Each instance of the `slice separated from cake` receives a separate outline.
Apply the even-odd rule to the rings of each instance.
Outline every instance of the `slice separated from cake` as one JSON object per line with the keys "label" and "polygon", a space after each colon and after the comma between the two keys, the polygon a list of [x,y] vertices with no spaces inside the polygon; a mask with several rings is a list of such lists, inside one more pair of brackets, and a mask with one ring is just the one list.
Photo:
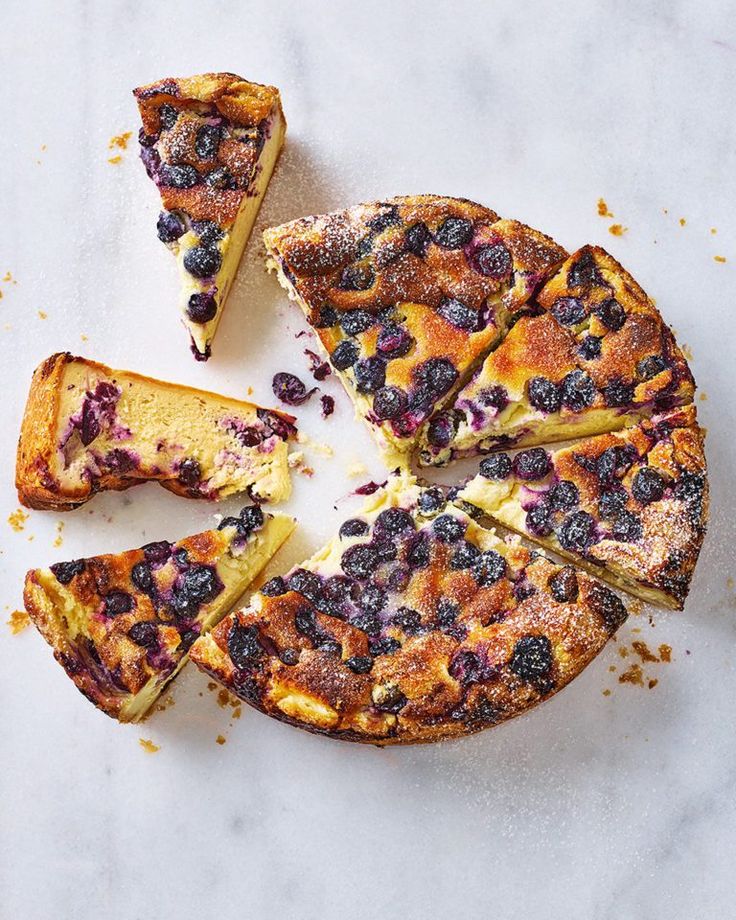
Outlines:
{"label": "slice separated from cake", "polygon": [[625,430],[581,440],[551,453],[540,447],[520,451],[511,459],[507,453],[494,453],[482,461],[479,474],[462,489],[457,500],[479,508],[495,521],[564,556],[620,588],[656,605],[682,610],[706,530],[709,500],[706,462],[704,452],[704,433],[698,425],[693,405],[657,415]]}
{"label": "slice separated from cake", "polygon": [[21,429],[16,466],[16,485],[20,501],[28,507],[44,510],[68,510],[80,506],[99,491],[124,489],[148,480],[158,481],[165,488],[185,497],[218,500],[235,493],[247,492],[254,500],[275,502],[288,499],[292,485],[287,461],[288,441],[296,432],[291,416],[228,397],[150,378],[128,371],[119,371],[80,357],[61,352],[48,358],[34,372]]}
{"label": "slice separated from cake", "polygon": [[587,246],[572,255],[536,296],[537,315],[523,316],[459,394],[450,408],[435,414],[422,431],[420,463],[441,465],[453,459],[506,447],[546,443],[614,430],[652,413],[693,401],[694,383],[686,359],[656,307],[630,275],[603,249]]}
{"label": "slice separated from cake", "polygon": [[340,212],[303,218],[264,232],[270,267],[276,269],[281,283],[304,312],[356,406],[357,415],[367,421],[385,451],[403,453],[413,449],[421,425],[434,409],[449,399],[521,311],[549,272],[567,256],[552,239],[516,221],[501,219],[490,209],[463,199],[424,195],[359,205]]}
{"label": "slice separated from cake", "polygon": [[163,207],[157,223],[158,236],[175,254],[182,275],[181,306],[182,319],[191,336],[192,350],[198,361],[210,357],[211,344],[248,238],[283,144],[286,125],[277,88],[252,83],[230,73],[214,73],[178,79],[166,79],[134,90],[143,125],[140,134],[141,156],[148,174],[159,188]]}
{"label": "slice separated from cake", "polygon": [[361,515],[344,522],[337,536],[303,565],[267,582],[246,608],[233,613],[192,647],[192,661],[252,706],[280,720],[336,738],[382,745],[433,741],[477,731],[517,715],[561,689],[591,661],[626,618],[625,606],[612,591],[571,566],[561,567],[522,547],[517,536],[506,542],[445,501],[439,488],[420,489],[409,477],[393,477],[386,490],[374,495]]}
{"label": "slice separated from cake", "polygon": [[99,709],[122,722],[135,722],[145,717],[161,693],[185,663],[192,643],[222,619],[293,530],[294,520],[282,515],[264,514],[258,506],[248,506],[236,517],[225,518],[217,530],[205,531],[172,544],[163,540],[132,551],[54,564],[49,568],[32,570],[26,576],[24,598],[29,615],[78,689]]}

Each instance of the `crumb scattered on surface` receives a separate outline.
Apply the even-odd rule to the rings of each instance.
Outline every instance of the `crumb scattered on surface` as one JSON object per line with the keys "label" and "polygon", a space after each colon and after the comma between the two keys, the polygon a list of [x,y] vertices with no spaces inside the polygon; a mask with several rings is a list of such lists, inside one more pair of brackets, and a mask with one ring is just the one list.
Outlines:
{"label": "crumb scattered on surface", "polygon": [[609,689],[604,689],[602,692],[603,695],[606,696],[606,697],[611,695],[611,690]]}
{"label": "crumb scattered on surface", "polygon": [[302,451],[296,451],[288,455],[288,464],[289,468],[295,470],[303,475],[310,477],[314,475],[314,469],[306,464],[306,460]]}
{"label": "crumb scattered on surface", "polygon": [[681,227],[684,227],[686,224],[686,220],[683,216],[679,219],[679,223]]}
{"label": "crumb scattered on surface", "polygon": [[714,255],[714,260],[718,263],[726,263],[727,259],[723,256],[717,255],[715,257]]}
{"label": "crumb scattered on surface", "polygon": [[346,470],[346,473],[349,478],[355,478],[363,475],[367,473],[367,468],[361,462],[356,462],[349,465]]}
{"label": "crumb scattered on surface", "polygon": [[702,401],[707,401],[707,395],[705,392],[701,392],[699,396],[699,400]]}
{"label": "crumb scattered on surface", "polygon": [[122,161],[122,157],[121,155],[117,155],[112,157],[108,158],[108,163],[112,164],[113,165],[117,165]]}
{"label": "crumb scattered on surface", "polygon": [[11,272],[8,269],[2,279],[3,282],[17,284],[17,280],[14,279]]}
{"label": "crumb scattered on surface", "polygon": [[44,311],[40,310],[38,310],[38,315],[41,320],[44,320],[48,318],[48,314]]}
{"label": "crumb scattered on surface", "polygon": [[53,546],[58,548],[62,545],[63,541],[62,533],[64,528],[64,521],[58,521],[56,527],[56,536],[53,543]]}
{"label": "crumb scattered on surface", "polygon": [[641,667],[638,663],[634,663],[624,672],[620,675],[618,679],[620,683],[630,683],[636,685],[643,686],[643,672]]}
{"label": "crumb scattered on surface", "polygon": [[132,134],[131,130],[111,137],[108,143],[108,149],[120,148],[121,149],[127,149],[128,142]]}
{"label": "crumb scattered on surface", "polygon": [[620,224],[616,223],[611,225],[608,229],[611,234],[619,237],[623,235],[628,231],[628,228]]}
{"label": "crumb scattered on surface", "polygon": [[226,742],[226,738],[222,735],[218,735],[216,739],[216,743],[219,745],[224,745]]}
{"label": "crumb scattered on surface", "polygon": [[615,672],[617,671],[617,667],[614,665],[610,665],[608,670],[610,671],[608,672]]}
{"label": "crumb scattered on surface", "polygon": [[156,745],[152,740],[148,739],[140,738],[139,743],[146,753],[153,754],[160,750],[160,746]]}
{"label": "crumb scattered on surface", "polygon": [[14,531],[18,532],[22,531],[29,517],[29,514],[19,507],[15,512],[11,513],[7,519],[9,524]]}
{"label": "crumb scattered on surface", "polygon": [[685,344],[681,344],[680,347],[685,357],[688,361],[693,361],[693,354],[691,349],[689,345]]}
{"label": "crumb scattered on surface", "polygon": [[654,654],[652,652],[644,641],[636,640],[631,643],[633,649],[643,662],[658,662],[659,658]]}
{"label": "crumb scattered on surface", "polygon": [[81,334],[80,338],[82,342],[87,342],[88,340],[88,336],[84,334]]}
{"label": "crumb scattered on surface", "polygon": [[25,610],[14,610],[11,614],[7,624],[10,628],[12,634],[16,635],[26,629],[30,624],[30,618],[28,614]]}
{"label": "crumb scattered on surface", "polygon": [[710,233],[714,236],[717,232],[717,228],[714,227],[710,229]]}
{"label": "crumb scattered on surface", "polygon": [[175,702],[174,697],[170,694],[164,698],[159,700],[155,708],[157,712],[162,712],[174,706]]}
{"label": "crumb scattered on surface", "polygon": [[667,663],[671,662],[672,658],[672,648],[667,644],[660,644],[658,651],[659,657],[661,661]]}
{"label": "crumb scattered on surface", "polygon": [[602,217],[613,218],[614,214],[609,210],[607,204],[603,198],[599,198],[597,207],[598,215]]}
{"label": "crumb scattered on surface", "polygon": [[655,679],[649,679],[647,684],[648,688],[648,689],[652,689],[657,686],[658,682],[658,679],[654,678]]}
{"label": "crumb scattered on surface", "polygon": [[621,646],[618,648],[618,652],[620,656],[620,657],[624,658],[628,657],[629,653],[629,651],[625,646]]}
{"label": "crumb scattered on surface", "polygon": [[254,391],[252,386],[249,386],[247,389],[247,394],[248,396],[252,395]]}

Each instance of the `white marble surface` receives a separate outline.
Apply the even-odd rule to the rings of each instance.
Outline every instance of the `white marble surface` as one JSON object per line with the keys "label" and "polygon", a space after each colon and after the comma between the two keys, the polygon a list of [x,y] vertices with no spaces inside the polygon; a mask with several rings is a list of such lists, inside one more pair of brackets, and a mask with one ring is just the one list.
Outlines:
{"label": "white marble surface", "polygon": [[[279,368],[306,374],[302,321],[264,271],[257,242],[248,251],[208,366],[194,364],[174,314],[176,279],[173,261],[154,235],[158,201],[132,146],[110,165],[109,137],[138,127],[130,88],[160,77],[221,68],[281,87],[290,127],[288,147],[259,219],[259,227],[304,213],[392,194],[429,191],[468,196],[539,227],[570,248],[591,240],[609,247],[650,291],[693,354],[712,475],[713,523],[685,613],[634,617],[620,637],[673,646],[673,663],[645,667],[660,682],[652,691],[616,682],[624,664],[613,645],[565,692],[522,719],[468,740],[427,748],[382,751],[329,742],[275,723],[249,709],[234,724],[191,667],[175,685],[175,705],[142,727],[121,727],[94,711],[72,687],[32,629],[15,636],[0,623],[0,917],[63,920],[165,918],[502,918],[592,920],[733,917],[736,775],[734,643],[734,402],[736,223],[736,20],[728,0],[444,3],[358,2],[36,3],[6,0],[2,13],[0,172],[0,278],[8,269],[17,283],[0,282],[2,361],[0,523],[3,622],[21,602],[21,575],[30,566],[192,532],[214,521],[212,507],[179,499],[153,486],[99,498],[64,518],[63,546],[53,547],[59,515],[33,512],[21,533],[5,524],[17,505],[12,483],[14,445],[31,370],[46,354],[63,349],[188,383],[271,401],[270,377]],[[313,480],[297,476],[291,509],[302,521],[283,564],[315,548],[351,506],[346,466],[360,458],[375,477],[382,471],[368,435],[352,421],[347,398],[332,380],[338,412],[323,423],[315,403],[299,413],[304,431],[336,448],[332,460],[313,453]],[[628,232],[615,238],[595,207],[601,195]],[[149,756],[137,742],[151,737],[161,750]]]}

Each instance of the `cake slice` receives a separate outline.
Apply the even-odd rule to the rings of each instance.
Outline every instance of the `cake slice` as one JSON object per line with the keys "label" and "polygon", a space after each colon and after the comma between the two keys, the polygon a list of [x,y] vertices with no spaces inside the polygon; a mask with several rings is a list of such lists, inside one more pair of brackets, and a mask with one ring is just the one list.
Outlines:
{"label": "cake slice", "polygon": [[708,513],[708,488],[703,431],[698,425],[693,405],[659,414],[631,428],[578,441],[551,453],[540,447],[519,451],[512,460],[506,453],[494,453],[482,461],[479,474],[460,491],[457,500],[477,507],[500,523],[574,561],[615,586],[659,606],[682,609],[704,537]]}
{"label": "cake slice", "polygon": [[141,549],[54,564],[50,568],[31,570],[26,576],[24,598],[29,615],[78,689],[102,711],[124,723],[141,720],[186,661],[193,640],[207,632],[227,613],[295,527],[293,520],[282,515],[264,514],[257,505],[244,508],[239,518],[226,517],[218,529],[202,532],[173,544],[165,541],[148,544]]}
{"label": "cake slice", "polygon": [[460,735],[494,725],[520,713],[555,693],[582,671],[626,618],[625,606],[612,591],[570,566],[561,567],[522,547],[517,536],[505,542],[445,501],[437,486],[423,490],[407,477],[395,477],[384,492],[376,493],[362,514],[343,523],[337,536],[300,567],[268,581],[245,609],[234,612],[192,647],[193,662],[255,708],[290,724],[337,738],[380,744],[427,742]]}
{"label": "cake slice", "polygon": [[459,394],[451,408],[435,414],[422,432],[421,463],[442,465],[453,458],[486,452],[502,447],[540,444],[614,430],[653,412],[691,402],[695,386],[685,358],[656,307],[630,275],[603,249],[587,246],[570,257],[536,297],[537,315],[523,316]]}
{"label": "cake slice", "polygon": [[108,367],[67,353],[56,354],[44,361],[33,374],[17,452],[16,485],[20,501],[28,507],[45,510],[69,510],[82,504],[98,491],[123,489],[153,479],[169,490],[185,497],[218,500],[235,493],[246,492],[254,499],[277,502],[289,497],[291,485],[287,461],[288,441],[296,432],[292,417],[250,403]]}
{"label": "cake slice", "polygon": [[268,230],[263,234],[271,267],[277,270],[280,282],[303,310],[355,404],[358,416],[367,421],[385,451],[404,453],[412,448],[423,421],[464,383],[473,367],[500,338],[552,268],[563,260],[567,253],[547,236],[513,220],[501,220],[492,210],[466,200],[424,195],[359,205],[340,212],[304,218]]}
{"label": "cake slice", "polygon": [[198,360],[206,360],[242,254],[280,152],[286,128],[278,89],[249,82],[231,73],[217,73],[178,79],[166,79],[134,90],[143,124],[140,134],[141,156],[148,174],[159,187],[163,208],[157,223],[158,237],[174,252],[182,275],[181,306],[182,319],[190,334],[193,353]]}

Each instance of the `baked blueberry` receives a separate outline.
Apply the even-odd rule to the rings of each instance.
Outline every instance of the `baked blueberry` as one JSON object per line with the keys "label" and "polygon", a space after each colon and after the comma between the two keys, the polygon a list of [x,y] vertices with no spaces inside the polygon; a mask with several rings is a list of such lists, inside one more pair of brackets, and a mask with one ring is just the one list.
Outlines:
{"label": "baked blueberry", "polygon": [[132,625],[128,632],[129,638],[138,645],[145,648],[155,649],[159,647],[159,640],[157,624],[151,621],[141,621]]}
{"label": "baked blueberry", "polygon": [[581,370],[577,369],[567,374],[561,383],[561,395],[562,403],[573,411],[579,411],[591,405],[595,399],[596,391],[594,383],[588,374]]}
{"label": "baked blueberry", "polygon": [[161,211],[157,223],[157,233],[158,237],[162,242],[167,243],[173,242],[180,238],[186,231],[186,226],[184,221],[179,212]]}
{"label": "baked blueberry", "polygon": [[485,550],[472,566],[472,573],[475,580],[480,587],[486,587],[496,583],[506,574],[506,561],[499,553],[493,550]]}
{"label": "baked blueberry", "polygon": [[525,522],[529,532],[541,537],[550,535],[553,530],[552,508],[550,502],[545,499],[541,499],[534,504],[527,512]]}
{"label": "baked blueberry", "polygon": [[676,499],[686,502],[698,502],[702,499],[705,488],[705,481],[702,475],[687,471],[682,473],[675,485],[673,494]]}
{"label": "baked blueberry", "polygon": [[442,514],[435,519],[432,524],[432,529],[437,539],[444,543],[453,543],[460,539],[465,532],[465,524],[452,515],[448,514]]}
{"label": "baked blueberry", "polygon": [[378,336],[376,347],[378,353],[387,358],[396,358],[404,356],[410,351],[414,341],[406,329],[395,323],[386,323],[382,328]]}
{"label": "baked blueberry", "polygon": [[448,673],[455,679],[466,685],[478,682],[481,678],[482,670],[482,664],[480,659],[477,654],[470,650],[466,649],[461,649],[453,658],[448,667]]}
{"label": "baked blueberry", "polygon": [[362,590],[358,596],[357,603],[358,608],[365,612],[376,614],[380,613],[385,608],[387,601],[387,594],[383,589],[376,585],[368,584]]}
{"label": "baked blueberry", "polygon": [[364,674],[369,673],[373,665],[373,658],[369,656],[354,656],[345,660],[345,665],[352,671],[357,674]]}
{"label": "baked blueberry", "polygon": [[159,565],[165,562],[170,558],[172,550],[171,544],[166,541],[157,541],[146,544],[142,548],[145,559],[155,565]]}
{"label": "baked blueberry", "polygon": [[327,328],[336,325],[338,321],[338,314],[334,307],[327,305],[319,308],[318,313],[312,324],[315,328]]}
{"label": "baked blueberry", "polygon": [[597,458],[595,462],[595,472],[602,485],[612,484],[614,480],[625,473],[631,465],[632,457],[629,451],[617,446],[613,446],[603,451]]}
{"label": "baked blueberry", "polygon": [[374,690],[374,704],[376,708],[381,711],[396,714],[405,706],[408,701],[406,697],[395,684],[386,684],[384,685],[378,685]]}
{"label": "baked blueberry", "polygon": [[202,244],[211,244],[224,238],[225,234],[219,224],[211,220],[192,221],[191,228]]}
{"label": "baked blueberry", "polygon": [[320,397],[321,407],[322,405],[321,413],[322,417],[326,418],[333,414],[335,409],[335,400],[330,394],[322,394]]}
{"label": "baked blueberry", "polygon": [[499,280],[507,278],[511,273],[513,266],[512,258],[507,248],[501,243],[490,244],[478,246],[473,252],[469,260],[473,269],[484,276]]}
{"label": "baked blueberry", "polygon": [[134,605],[133,597],[125,591],[112,591],[105,596],[104,601],[104,614],[109,617],[114,617],[128,612],[132,610]]}
{"label": "baked blueberry", "polygon": [[529,380],[527,389],[529,401],[532,406],[540,411],[547,413],[551,413],[558,412],[561,406],[561,396],[560,387],[551,380],[542,376],[537,376]]}
{"label": "baked blueberry", "polygon": [[441,510],[446,504],[446,498],[441,488],[434,486],[425,489],[421,492],[418,501],[418,508],[424,514],[431,514]]}
{"label": "baked blueberry", "polygon": [[463,540],[454,551],[450,561],[450,568],[454,570],[462,570],[470,568],[476,563],[481,555],[480,550],[473,544],[467,541]]}
{"label": "baked blueberry", "polygon": [[636,368],[638,376],[645,380],[651,379],[666,369],[667,364],[663,356],[659,355],[651,355],[644,358],[639,361]]}
{"label": "baked blueberry", "polygon": [[358,359],[360,352],[359,348],[356,343],[346,339],[338,343],[331,355],[330,359],[334,367],[339,371],[343,371],[355,364]]}
{"label": "baked blueberry", "polygon": [[203,180],[205,185],[212,188],[220,189],[237,188],[237,182],[227,168],[223,166],[218,166],[205,174]]}
{"label": "baked blueberry", "polygon": [[264,514],[261,508],[257,505],[250,505],[244,507],[241,511],[239,517],[242,525],[249,533],[263,526],[264,522]]}
{"label": "baked blueberry", "polygon": [[415,634],[418,632],[421,626],[421,617],[419,612],[406,606],[401,606],[394,615],[391,620],[392,625],[400,629],[408,635]]}
{"label": "baked blueberry", "polygon": [[159,174],[163,184],[174,188],[185,189],[195,186],[199,181],[199,175],[194,167],[187,165],[168,165],[166,164],[161,167]]}
{"label": "baked blueberry", "polygon": [[178,118],[178,113],[176,109],[169,104],[164,104],[158,109],[161,129],[170,130],[175,124]]}
{"label": "baked blueberry", "polygon": [[201,127],[197,130],[195,141],[195,149],[197,156],[203,159],[210,159],[215,157],[218,151],[221,139],[221,130],[219,126],[206,124]]}
{"label": "baked blueberry", "polygon": [[401,223],[401,219],[398,208],[394,205],[385,205],[383,210],[375,217],[369,220],[367,224],[371,229],[378,233],[382,232],[390,226]]}
{"label": "baked blueberry", "polygon": [[339,321],[341,328],[346,335],[355,336],[369,329],[375,324],[376,318],[372,313],[362,309],[352,309],[354,310],[345,311],[340,314]]}
{"label": "baked blueberry", "polygon": [[619,597],[608,588],[598,583],[594,583],[588,591],[586,600],[588,604],[601,618],[609,631],[613,632],[627,619],[627,611]]}
{"label": "baked blueberry", "polygon": [[357,361],[353,367],[353,371],[356,383],[356,388],[359,393],[368,394],[375,393],[381,389],[385,384],[386,365],[384,360],[376,355]]}
{"label": "baked blueberry", "polygon": [[229,655],[236,669],[244,670],[253,665],[256,660],[262,655],[264,650],[259,638],[258,628],[254,625],[244,626],[236,621],[229,631],[227,643]]}
{"label": "baked blueberry", "polygon": [[560,603],[571,603],[577,600],[579,593],[579,587],[576,572],[573,566],[567,566],[563,567],[555,574],[549,578],[548,585],[554,599]]}
{"label": "baked blueberry", "polygon": [[485,478],[491,480],[502,480],[508,477],[512,471],[513,465],[509,456],[503,452],[486,457],[479,465],[479,472]]}
{"label": "baked blueberry", "polygon": [[624,309],[618,301],[613,298],[609,298],[597,306],[594,311],[599,320],[605,327],[611,331],[619,331],[625,322],[626,316]]}
{"label": "baked blueberry", "polygon": [[602,493],[598,502],[598,512],[602,518],[612,518],[625,507],[628,499],[628,495],[622,486],[616,484],[610,489]]}
{"label": "baked blueberry", "polygon": [[217,315],[217,303],[213,293],[195,293],[191,295],[188,301],[186,311],[187,316],[192,322],[203,324],[212,320]]}
{"label": "baked blueberry", "polygon": [[197,604],[202,604],[210,601],[219,594],[222,589],[222,585],[214,569],[210,565],[194,564],[183,573],[183,586],[190,599]]}
{"label": "baked blueberry", "polygon": [[664,477],[656,470],[649,466],[642,466],[635,475],[632,482],[632,493],[634,498],[643,505],[646,505],[659,500],[663,497],[666,487],[666,483]]}
{"label": "baked blueberry", "polygon": [[373,412],[379,420],[393,419],[402,414],[405,410],[408,404],[408,399],[406,393],[398,387],[392,386],[384,386],[375,393],[373,401]]}
{"label": "baked blueberry", "polygon": [[383,638],[370,638],[368,644],[370,654],[374,657],[386,654],[392,654],[396,651],[401,648],[401,643],[396,639],[392,637],[387,637]]}
{"label": "baked blueberry", "polygon": [[493,385],[482,389],[478,395],[478,401],[481,406],[494,408],[500,412],[508,405],[509,401],[508,392],[504,386],[500,385]]}
{"label": "baked blueberry", "polygon": [[440,627],[446,627],[450,626],[456,622],[457,616],[460,611],[459,605],[448,598],[443,597],[438,601],[436,616],[437,622]]}
{"label": "baked blueberry", "polygon": [[55,577],[60,583],[65,585],[70,583],[73,578],[84,571],[86,567],[85,561],[80,559],[72,561],[52,564],[50,568]]}
{"label": "baked blueberry", "polygon": [[578,348],[578,352],[584,360],[593,360],[599,358],[601,353],[602,341],[600,337],[592,335],[587,335],[582,340]]}
{"label": "baked blueberry", "polygon": [[232,516],[227,516],[220,522],[217,528],[219,530],[223,530],[230,527],[234,527],[240,531],[241,525],[239,518]]}
{"label": "baked blueberry", "polygon": [[341,567],[346,574],[360,580],[368,578],[376,569],[381,561],[374,547],[367,544],[358,544],[348,548],[342,555],[341,562]]}
{"label": "baked blueberry", "polygon": [[272,389],[275,396],[281,401],[288,405],[293,406],[301,405],[311,396],[314,390],[307,391],[306,385],[296,376],[290,373],[284,372],[279,372],[274,375],[272,381]]}
{"label": "baked blueberry", "polygon": [[395,536],[409,529],[415,530],[416,526],[410,513],[404,509],[396,507],[392,507],[381,512],[378,516],[375,522],[375,529],[384,531],[386,533]]}
{"label": "baked blueberry", "polygon": [[549,473],[552,467],[550,456],[544,448],[532,448],[520,452],[515,456],[512,462],[512,468],[516,476],[521,479],[527,481],[533,481],[542,479]]}
{"label": "baked blueberry", "polygon": [[641,539],[643,532],[642,523],[638,516],[627,510],[621,510],[613,521],[612,532],[613,539],[625,542],[636,542]]}
{"label": "baked blueberry", "polygon": [[220,269],[222,262],[222,256],[217,248],[206,245],[197,245],[188,250],[184,256],[183,263],[186,270],[195,277],[200,278],[210,277],[216,274]]}
{"label": "baked blueberry", "polygon": [[365,521],[355,518],[346,520],[341,526],[339,530],[339,536],[342,538],[347,538],[365,535],[369,530],[369,525]]}
{"label": "baked blueberry", "polygon": [[447,217],[439,226],[435,232],[434,237],[435,242],[441,247],[449,250],[460,249],[472,240],[473,234],[473,226],[471,222],[463,218],[451,217]]}
{"label": "baked blueberry", "polygon": [[551,642],[548,637],[540,635],[528,635],[522,637],[516,642],[509,667],[512,672],[525,681],[533,682],[541,680],[547,677],[552,669],[554,660]]}
{"label": "baked blueberry", "polygon": [[441,301],[437,312],[449,323],[457,328],[471,332],[478,331],[481,327],[479,312],[463,303],[459,299],[446,297]]}
{"label": "baked blueberry", "polygon": [[279,658],[283,663],[289,666],[292,666],[297,664],[299,660],[299,650],[292,648],[285,648],[280,651]]}
{"label": "baked blueberry", "polygon": [[302,568],[298,568],[288,576],[288,585],[290,590],[298,592],[313,603],[317,603],[320,599],[322,595],[322,579],[316,574],[308,570]]}
{"label": "baked blueberry", "polygon": [[450,444],[459,426],[459,418],[457,413],[450,410],[435,414],[430,420],[427,429],[427,441],[433,446],[439,448],[445,448]]}
{"label": "baked blueberry", "polygon": [[433,358],[420,365],[414,372],[418,382],[426,384],[433,395],[443,395],[448,392],[457,380],[458,372],[450,360],[446,358]]}
{"label": "baked blueberry", "polygon": [[191,487],[198,485],[201,480],[202,473],[200,465],[198,461],[192,458],[187,458],[181,462],[178,471],[178,481],[186,486]]}
{"label": "baked blueberry", "polygon": [[617,378],[603,388],[603,393],[605,402],[608,407],[618,407],[628,405],[632,402],[634,395],[634,384],[627,382],[621,378]]}
{"label": "baked blueberry", "polygon": [[427,227],[422,221],[410,227],[407,231],[405,240],[406,250],[423,259],[431,240],[431,235]]}
{"label": "baked blueberry", "polygon": [[575,326],[582,322],[586,316],[585,306],[581,300],[575,297],[561,297],[556,300],[552,307],[551,311],[557,322],[564,326]]}
{"label": "baked blueberry", "polygon": [[567,517],[558,531],[557,536],[561,546],[568,550],[583,553],[596,541],[595,526],[594,520],[590,514],[584,511],[577,511]]}
{"label": "baked blueberry", "polygon": [[553,509],[564,511],[570,510],[578,504],[580,499],[579,491],[576,485],[572,482],[568,480],[562,480],[550,488],[548,495],[548,499]]}
{"label": "baked blueberry", "polygon": [[131,581],[136,588],[147,594],[153,587],[153,581],[151,568],[149,564],[143,560],[133,565],[131,572]]}
{"label": "baked blueberry", "polygon": [[343,271],[340,278],[339,287],[344,290],[364,291],[370,288],[375,282],[375,273],[369,265],[354,264],[346,267]]}
{"label": "baked blueberry", "polygon": [[591,252],[587,251],[568,269],[567,281],[569,286],[574,287],[596,285],[601,285],[604,283],[599,273],[593,256]]}
{"label": "baked blueberry", "polygon": [[406,557],[407,564],[413,569],[419,569],[426,568],[430,560],[430,549],[428,536],[424,533],[420,533],[410,544]]}
{"label": "baked blueberry", "polygon": [[271,597],[280,596],[286,593],[288,589],[285,579],[280,576],[275,576],[268,581],[262,586],[261,591],[264,595]]}

